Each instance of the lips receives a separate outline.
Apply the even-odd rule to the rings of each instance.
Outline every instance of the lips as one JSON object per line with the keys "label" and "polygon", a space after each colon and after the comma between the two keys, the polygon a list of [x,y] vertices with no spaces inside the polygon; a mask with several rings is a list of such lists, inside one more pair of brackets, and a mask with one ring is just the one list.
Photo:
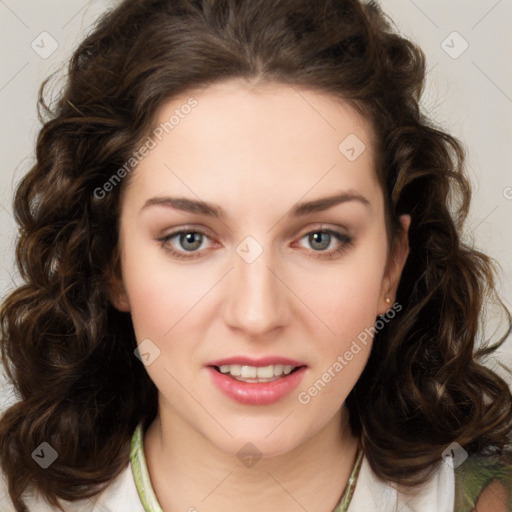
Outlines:
{"label": "lips", "polygon": [[270,357],[255,359],[244,357],[233,357],[209,362],[207,366],[215,386],[226,396],[240,403],[256,405],[267,405],[282,399],[298,386],[306,370],[306,365],[300,361],[279,357]]}

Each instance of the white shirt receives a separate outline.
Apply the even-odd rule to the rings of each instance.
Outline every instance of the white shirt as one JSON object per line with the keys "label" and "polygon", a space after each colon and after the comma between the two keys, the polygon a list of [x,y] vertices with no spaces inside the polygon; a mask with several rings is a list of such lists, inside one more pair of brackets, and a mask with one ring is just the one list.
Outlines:
{"label": "white shirt", "polygon": [[364,456],[356,486],[347,512],[450,512],[454,511],[455,491],[455,476],[453,467],[444,461],[442,461],[437,472],[433,476],[415,495],[408,495],[398,491],[392,486],[380,480],[371,469],[367,459]]}
{"label": "white shirt", "polygon": [[[452,512],[454,504],[454,470],[447,464],[443,462],[428,484],[424,485],[415,497],[405,495],[397,491],[394,487],[379,480],[371,469],[365,456],[362,463],[357,482],[348,512]],[[135,484],[131,461],[122,473],[99,495],[91,499],[78,501],[74,503],[62,502],[65,512],[145,512]],[[56,508],[51,507],[39,497],[31,493],[25,501],[30,512],[57,512]],[[8,496],[6,483],[2,481],[0,487],[0,512],[16,512]]]}

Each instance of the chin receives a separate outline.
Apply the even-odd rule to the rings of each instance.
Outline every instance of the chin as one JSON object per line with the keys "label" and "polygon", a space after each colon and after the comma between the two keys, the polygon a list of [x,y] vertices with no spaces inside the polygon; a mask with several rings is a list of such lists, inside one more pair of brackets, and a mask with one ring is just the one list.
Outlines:
{"label": "chin", "polygon": [[278,457],[292,451],[308,440],[314,434],[302,429],[298,431],[295,425],[287,419],[281,424],[278,424],[287,416],[285,415],[277,421],[274,419],[264,422],[258,421],[254,422],[254,418],[248,418],[252,425],[248,426],[247,423],[235,425],[224,424],[226,428],[233,437],[221,434],[210,440],[222,451],[239,458],[244,456],[245,454],[268,458]]}

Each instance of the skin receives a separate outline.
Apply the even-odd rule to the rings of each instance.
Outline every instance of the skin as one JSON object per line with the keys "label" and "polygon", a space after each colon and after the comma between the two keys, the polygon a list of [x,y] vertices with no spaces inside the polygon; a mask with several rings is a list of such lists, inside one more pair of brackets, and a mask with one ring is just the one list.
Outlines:
{"label": "skin", "polygon": [[508,491],[499,481],[493,481],[484,489],[478,498],[475,506],[472,512],[507,512],[508,508]]}
{"label": "skin", "polygon": [[[376,176],[372,126],[347,104],[325,94],[279,84],[253,85],[233,79],[193,93],[199,104],[139,163],[122,192],[120,224],[121,281],[111,287],[112,302],[121,311],[130,311],[138,343],[149,337],[161,353],[146,369],[159,391],[159,414],[144,436],[144,448],[154,491],[164,511],[248,511],[274,510],[331,512],[344,490],[357,453],[358,440],[350,433],[344,401],[362,373],[371,349],[371,341],[307,404],[300,404],[296,394],[309,388],[348,349],[357,335],[375,324],[376,316],[386,312],[394,301],[399,278],[408,253],[407,232],[410,216],[402,216],[403,234],[391,252],[386,234],[383,195]],[[308,367],[299,388],[272,405],[242,405],[224,396],[212,383],[205,365],[210,361],[235,355],[288,357],[304,362]],[[222,206],[227,216],[222,220],[159,205],[143,208],[148,199],[165,196],[199,199]],[[366,197],[368,206],[355,199],[297,219],[287,215],[296,203],[329,196],[339,191],[350,191]],[[192,259],[177,259],[166,248],[190,255],[179,235],[168,241],[158,240],[182,228],[194,232],[194,227],[207,233]],[[337,148],[349,134],[355,134],[367,147],[352,163]],[[249,264],[235,251],[248,235],[256,239],[264,251]],[[160,106],[156,124],[166,121],[192,95],[191,91]],[[322,229],[334,229],[353,239],[348,245],[331,236],[327,249],[308,235]],[[236,454],[248,441],[255,445],[263,457],[251,468],[245,467]],[[315,257],[342,247],[332,258]]]}

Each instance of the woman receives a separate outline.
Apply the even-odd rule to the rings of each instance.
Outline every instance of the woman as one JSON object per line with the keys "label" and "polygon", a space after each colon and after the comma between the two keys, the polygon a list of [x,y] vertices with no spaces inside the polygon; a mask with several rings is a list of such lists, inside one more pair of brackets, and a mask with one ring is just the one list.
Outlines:
{"label": "woman", "polygon": [[469,206],[470,189],[462,168],[463,152],[455,138],[434,128],[417,107],[426,70],[421,50],[394,32],[376,5],[356,1],[126,0],[103,19],[72,57],[66,89],[52,110],[40,99],[47,115],[37,143],[37,163],[18,186],[14,206],[21,233],[16,254],[25,285],[11,293],[2,307],[2,348],[5,367],[22,397],[0,418],[1,462],[6,481],[2,510],[70,510],[108,510],[269,511],[433,511],[506,510],[510,504],[512,396],[506,383],[481,363],[505,337],[486,347],[475,347],[480,314],[486,297],[495,293],[491,260],[463,243],[459,235]]}

